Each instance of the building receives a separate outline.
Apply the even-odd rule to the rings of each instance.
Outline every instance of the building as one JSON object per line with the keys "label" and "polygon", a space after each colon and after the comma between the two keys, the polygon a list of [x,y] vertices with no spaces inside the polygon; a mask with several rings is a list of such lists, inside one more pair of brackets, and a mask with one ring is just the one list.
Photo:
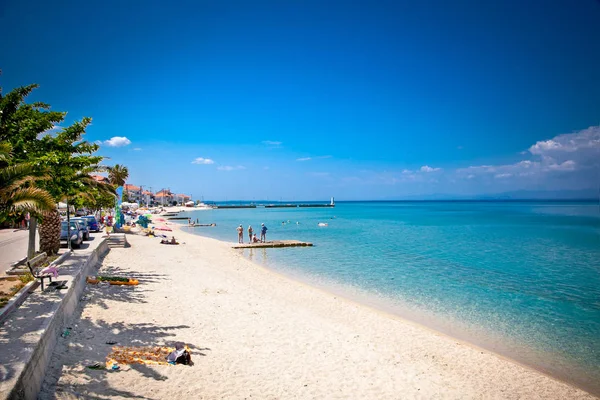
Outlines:
{"label": "building", "polygon": [[124,192],[126,192],[128,198],[130,203],[131,202],[140,203],[142,199],[142,192],[141,187],[130,184],[125,184],[124,187]]}
{"label": "building", "polygon": [[142,191],[141,200],[142,205],[153,205],[155,201],[155,195],[151,192],[147,190],[143,190],[145,191]]}
{"label": "building", "polygon": [[102,183],[109,184],[110,182],[108,178],[100,175],[90,175],[91,178],[98,182]]}
{"label": "building", "polygon": [[174,200],[174,195],[167,189],[162,189],[162,190],[156,193],[155,196],[155,205],[172,205],[172,204]]}
{"label": "building", "polygon": [[190,201],[191,198],[192,197],[184,194],[177,194],[175,195],[174,196],[174,200],[179,204],[185,204],[186,202]]}

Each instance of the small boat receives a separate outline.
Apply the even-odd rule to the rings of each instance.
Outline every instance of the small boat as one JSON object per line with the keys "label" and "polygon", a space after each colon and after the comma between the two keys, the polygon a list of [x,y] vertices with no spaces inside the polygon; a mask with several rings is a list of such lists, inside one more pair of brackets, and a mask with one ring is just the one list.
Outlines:
{"label": "small boat", "polygon": [[202,202],[202,203],[197,204],[195,207],[196,209],[209,210],[214,208],[213,206],[206,204]]}
{"label": "small boat", "polygon": [[325,223],[322,222],[318,223],[318,226],[321,227],[327,227],[328,225],[328,223]]}

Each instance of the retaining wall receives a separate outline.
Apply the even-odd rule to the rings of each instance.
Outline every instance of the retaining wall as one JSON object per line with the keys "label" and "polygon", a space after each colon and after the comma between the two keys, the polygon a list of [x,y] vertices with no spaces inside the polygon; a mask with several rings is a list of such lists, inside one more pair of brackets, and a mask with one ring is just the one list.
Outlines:
{"label": "retaining wall", "polygon": [[[76,253],[69,258],[69,267],[61,266],[59,281],[66,281],[68,288],[65,292],[52,293],[47,291],[32,293],[20,308],[16,310],[0,329],[0,399],[36,399],[42,385],[48,365],[59,336],[77,307],[86,284],[85,279],[92,271],[101,257],[110,250],[104,238],[90,253]],[[68,271],[66,276],[63,271]]]}

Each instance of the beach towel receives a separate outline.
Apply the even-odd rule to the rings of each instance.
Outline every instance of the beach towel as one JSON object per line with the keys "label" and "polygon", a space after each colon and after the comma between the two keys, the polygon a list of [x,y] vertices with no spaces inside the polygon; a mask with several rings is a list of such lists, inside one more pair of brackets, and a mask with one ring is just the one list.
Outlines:
{"label": "beach towel", "polygon": [[[179,350],[175,347],[157,346],[114,346],[111,353],[106,358],[106,368],[112,368],[113,365],[118,364],[134,364],[157,365],[174,365],[166,359],[174,352]],[[187,345],[183,345],[183,350],[189,354],[190,350]]]}
{"label": "beach towel", "polygon": [[51,275],[55,278],[56,278],[60,275],[56,266],[48,266],[40,271],[40,274],[45,275]]}

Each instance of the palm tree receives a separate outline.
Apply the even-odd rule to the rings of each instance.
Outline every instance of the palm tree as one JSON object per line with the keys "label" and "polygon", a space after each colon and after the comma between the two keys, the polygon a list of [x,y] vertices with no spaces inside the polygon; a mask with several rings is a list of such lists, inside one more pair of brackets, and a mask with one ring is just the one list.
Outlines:
{"label": "palm tree", "polygon": [[[49,179],[46,175],[39,173],[31,163],[20,163],[14,165],[4,165],[0,167],[0,221],[11,215],[25,212],[40,213],[49,210],[54,209],[56,205],[51,195],[46,191],[39,188],[28,186],[28,184],[39,180]],[[7,164],[11,157],[11,144],[4,142],[0,142],[0,163]]]}
{"label": "palm tree", "polygon": [[129,175],[128,167],[117,164],[112,167],[108,167],[108,173],[110,182],[117,187],[124,185]]}

